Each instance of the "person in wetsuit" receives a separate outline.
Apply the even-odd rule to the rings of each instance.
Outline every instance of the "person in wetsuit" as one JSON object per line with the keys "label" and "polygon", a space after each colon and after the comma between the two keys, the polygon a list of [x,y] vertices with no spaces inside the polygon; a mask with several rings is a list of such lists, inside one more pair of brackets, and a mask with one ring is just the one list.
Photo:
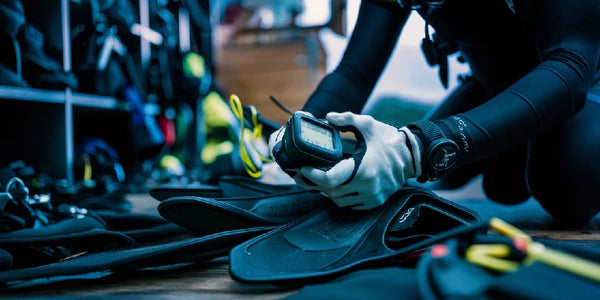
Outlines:
{"label": "person in wetsuit", "polygon": [[[563,1],[559,0],[436,0],[361,1],[357,22],[342,59],[336,69],[323,79],[301,110],[334,125],[355,127],[364,141],[364,149],[326,170],[311,167],[293,168],[280,164],[301,186],[326,193],[338,206],[369,210],[380,205],[410,178],[417,178],[421,182],[433,181],[440,187],[457,187],[483,172],[483,188],[489,198],[502,203],[518,203],[532,196],[557,220],[572,223],[582,223],[593,217],[600,209],[600,25],[600,0]],[[440,80],[446,81],[446,56],[458,50],[469,65],[472,74],[461,82],[427,118],[397,129],[360,113],[382,72],[409,16],[415,10],[435,31],[435,37],[428,36],[423,47],[431,63],[440,65]],[[280,142],[283,128],[269,137],[269,146],[276,161],[281,154]]]}

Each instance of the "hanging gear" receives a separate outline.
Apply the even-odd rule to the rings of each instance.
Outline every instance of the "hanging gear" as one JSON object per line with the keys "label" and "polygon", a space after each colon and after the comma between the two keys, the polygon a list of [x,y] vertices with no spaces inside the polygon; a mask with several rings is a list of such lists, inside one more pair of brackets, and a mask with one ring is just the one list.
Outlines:
{"label": "hanging gear", "polygon": [[261,170],[263,163],[269,162],[268,147],[263,137],[263,118],[255,107],[250,105],[244,106],[236,95],[231,95],[228,105],[218,92],[211,92],[202,101],[203,121],[199,126],[205,126],[206,142],[201,150],[201,156],[204,167],[209,172],[207,182],[214,182],[223,175],[245,175],[254,178],[259,178],[262,174]]}

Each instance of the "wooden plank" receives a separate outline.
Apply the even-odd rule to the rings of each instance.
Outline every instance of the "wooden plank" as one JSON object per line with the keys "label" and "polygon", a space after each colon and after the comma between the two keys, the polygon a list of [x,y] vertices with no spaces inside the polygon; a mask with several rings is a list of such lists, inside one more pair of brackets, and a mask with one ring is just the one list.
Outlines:
{"label": "wooden plank", "polygon": [[567,230],[525,230],[526,233],[532,236],[542,238],[548,238],[560,240],[585,241],[600,241],[600,231],[589,231]]}

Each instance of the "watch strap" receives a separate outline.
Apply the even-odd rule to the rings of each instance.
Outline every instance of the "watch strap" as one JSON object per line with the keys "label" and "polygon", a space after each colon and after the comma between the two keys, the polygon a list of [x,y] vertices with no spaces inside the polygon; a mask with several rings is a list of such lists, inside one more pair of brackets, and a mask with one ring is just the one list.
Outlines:
{"label": "watch strap", "polygon": [[430,145],[432,141],[443,138],[445,138],[445,136],[440,128],[435,123],[431,121],[421,120],[408,125],[406,126],[414,132],[421,140],[425,149]]}

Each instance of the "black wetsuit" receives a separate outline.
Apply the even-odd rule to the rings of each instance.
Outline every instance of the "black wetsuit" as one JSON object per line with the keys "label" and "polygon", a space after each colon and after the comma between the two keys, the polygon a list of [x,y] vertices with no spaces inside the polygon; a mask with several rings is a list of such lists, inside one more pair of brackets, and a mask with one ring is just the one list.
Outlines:
{"label": "black wetsuit", "polygon": [[[600,208],[600,100],[600,6],[599,0],[486,0],[447,0],[444,6],[435,9],[423,8],[417,11],[444,40],[454,45],[469,64],[473,75],[451,92],[430,117],[461,149],[460,168],[440,179],[464,181],[484,171],[484,189],[490,198],[504,202],[518,202],[532,195],[556,218],[570,222],[582,222],[595,215]],[[360,113],[388,60],[411,11],[389,1],[362,1],[357,22],[342,60],[336,69],[326,76],[302,109],[322,118],[329,111],[349,111]],[[514,3],[514,12],[508,7],[510,2]]]}

